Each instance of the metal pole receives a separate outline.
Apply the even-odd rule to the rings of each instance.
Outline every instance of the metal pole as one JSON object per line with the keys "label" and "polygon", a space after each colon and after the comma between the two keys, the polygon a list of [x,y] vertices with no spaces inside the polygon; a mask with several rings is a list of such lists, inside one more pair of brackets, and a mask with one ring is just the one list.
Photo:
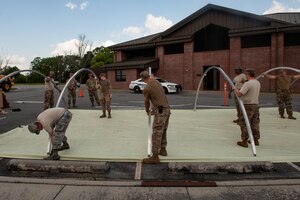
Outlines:
{"label": "metal pole", "polygon": [[[150,111],[148,115],[148,144],[147,153],[149,158],[151,156],[152,146],[152,131],[151,124],[152,126],[151,117],[151,103],[150,106]],[[149,67],[149,74],[151,77],[151,67]]]}
{"label": "metal pole", "polygon": [[[256,156],[256,148],[255,146],[253,137],[252,132],[247,114],[244,107],[242,100],[235,94],[236,96],[240,107],[246,124],[247,130],[251,145],[251,149],[252,149],[253,156]],[[196,111],[197,101],[200,88],[204,78],[209,70],[214,69],[216,69],[220,71],[226,80],[227,80],[231,87],[235,86],[234,85],[232,81],[227,75],[220,67],[219,67],[214,66],[210,67],[206,70],[205,71],[202,78],[201,79],[199,83],[195,99],[194,106],[194,111]]]}

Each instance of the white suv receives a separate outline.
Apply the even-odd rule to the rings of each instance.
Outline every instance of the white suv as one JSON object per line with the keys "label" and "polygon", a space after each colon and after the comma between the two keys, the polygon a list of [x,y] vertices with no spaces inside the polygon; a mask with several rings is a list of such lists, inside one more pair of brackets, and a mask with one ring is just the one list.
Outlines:
{"label": "white suv", "polygon": [[[182,86],[179,84],[174,83],[170,82],[169,82],[158,77],[154,78],[159,82],[160,82],[165,91],[165,93],[174,93],[181,92],[182,90]],[[132,81],[129,85],[129,89],[135,91],[133,92],[139,93],[143,91],[146,85],[141,79],[136,79],[138,80]]]}

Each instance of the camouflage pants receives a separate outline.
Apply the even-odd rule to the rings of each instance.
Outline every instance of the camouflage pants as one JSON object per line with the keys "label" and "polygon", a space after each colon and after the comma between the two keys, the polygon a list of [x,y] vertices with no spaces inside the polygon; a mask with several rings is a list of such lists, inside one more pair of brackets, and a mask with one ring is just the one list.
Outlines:
{"label": "camouflage pants", "polygon": [[[259,106],[254,104],[249,105],[245,104],[244,106],[248,117],[251,129],[253,136],[254,139],[260,139],[260,134],[259,125],[260,121]],[[245,121],[242,112],[240,112],[239,120],[240,120],[239,124],[241,129],[241,139],[244,141],[248,140],[249,137]]]}
{"label": "camouflage pants", "polygon": [[111,99],[109,94],[102,94],[101,96],[100,103],[101,101],[102,110],[112,111],[111,110],[111,106],[110,108],[111,103]]}
{"label": "camouflage pants", "polygon": [[154,154],[158,154],[161,148],[162,147],[166,147],[167,145],[167,130],[169,121],[170,113],[171,115],[170,109],[163,109],[163,112],[161,113],[158,112],[158,108],[157,110],[155,110],[153,125],[152,130],[153,130],[152,137],[152,153]]}
{"label": "camouflage pants", "polygon": [[238,100],[235,94],[234,96],[234,101],[236,106],[237,114],[238,119],[239,117],[239,116],[241,112],[241,111]]}
{"label": "camouflage pants", "polygon": [[45,91],[44,106],[44,110],[46,110],[46,109],[54,107],[54,91],[52,90],[47,90]]}
{"label": "camouflage pants", "polygon": [[284,115],[284,108],[286,108],[286,113],[287,111],[288,116],[292,116],[293,115],[292,106],[292,99],[291,94],[289,90],[279,90],[278,89],[276,98],[278,106],[278,110],[280,115]]}
{"label": "camouflage pants", "polygon": [[76,104],[76,90],[75,89],[71,90],[69,88],[68,93],[68,106],[72,105],[71,104],[71,100],[72,102],[74,107]]}
{"label": "camouflage pants", "polygon": [[99,98],[97,92],[97,90],[88,90],[90,100],[93,106],[94,104],[94,98],[96,102],[100,107],[100,103]]}
{"label": "camouflage pants", "polygon": [[72,113],[69,111],[65,111],[65,112],[62,116],[57,122],[54,129],[53,142],[52,140],[53,149],[59,149],[63,143],[67,142],[67,138],[65,135],[66,130],[72,118]]}

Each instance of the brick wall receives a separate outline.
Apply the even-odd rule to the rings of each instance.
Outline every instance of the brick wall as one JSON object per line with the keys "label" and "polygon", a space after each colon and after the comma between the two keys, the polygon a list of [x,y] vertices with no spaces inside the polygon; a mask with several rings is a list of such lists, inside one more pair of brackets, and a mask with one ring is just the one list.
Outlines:
{"label": "brick wall", "polygon": [[107,72],[107,76],[110,81],[113,88],[114,89],[128,89],[129,91],[129,85],[131,81],[136,80],[138,76],[137,71],[137,69],[130,69],[126,70],[126,81],[121,81],[123,82],[117,81],[115,79],[115,70],[109,71]]}

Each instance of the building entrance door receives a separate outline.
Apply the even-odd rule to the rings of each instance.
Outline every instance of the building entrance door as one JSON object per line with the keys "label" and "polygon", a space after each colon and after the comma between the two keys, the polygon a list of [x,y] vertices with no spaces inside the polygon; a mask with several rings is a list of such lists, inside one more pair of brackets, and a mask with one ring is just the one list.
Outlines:
{"label": "building entrance door", "polygon": [[[216,69],[211,69],[206,75],[206,77],[204,77],[203,84],[203,89],[206,90],[220,90],[220,71]],[[210,66],[203,66],[203,72],[205,72]],[[216,66],[215,64],[214,66]],[[217,67],[219,67],[218,65]]]}

